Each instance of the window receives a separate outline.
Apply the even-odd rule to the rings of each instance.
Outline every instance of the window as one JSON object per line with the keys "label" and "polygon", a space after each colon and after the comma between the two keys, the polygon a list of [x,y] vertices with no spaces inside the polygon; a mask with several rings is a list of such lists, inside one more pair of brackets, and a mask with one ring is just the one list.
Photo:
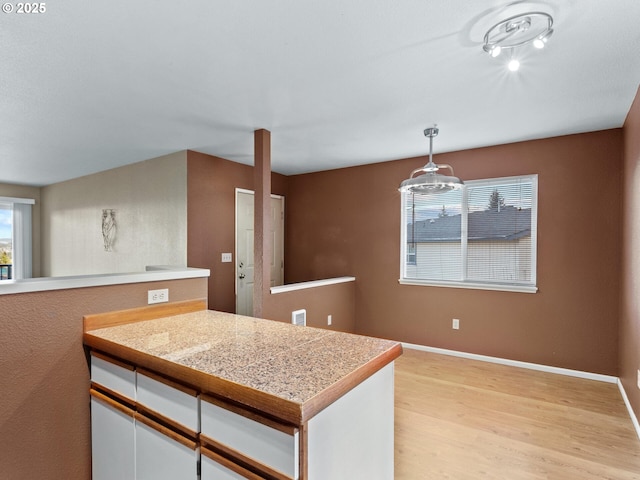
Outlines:
{"label": "window", "polygon": [[530,292],[536,292],[537,194],[537,175],[466,181],[464,189],[435,194],[402,193],[402,258],[400,283],[491,289]]}
{"label": "window", "polygon": [[35,202],[31,199],[0,197],[0,280],[22,279],[32,277],[32,206]]}

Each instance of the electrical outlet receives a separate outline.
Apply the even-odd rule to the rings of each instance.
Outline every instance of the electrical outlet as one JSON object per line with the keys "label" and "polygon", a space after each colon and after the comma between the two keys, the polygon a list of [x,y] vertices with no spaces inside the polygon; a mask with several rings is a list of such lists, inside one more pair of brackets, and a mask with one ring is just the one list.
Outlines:
{"label": "electrical outlet", "polygon": [[452,320],[452,329],[458,330],[460,327],[460,320],[455,318],[453,319]]}
{"label": "electrical outlet", "polygon": [[225,263],[229,263],[232,262],[232,253],[222,253],[221,256],[221,262]]}
{"label": "electrical outlet", "polygon": [[148,304],[164,303],[169,301],[169,289],[160,289],[156,290],[148,290]]}
{"label": "electrical outlet", "polygon": [[332,325],[332,316],[330,313],[327,317],[327,325]]}

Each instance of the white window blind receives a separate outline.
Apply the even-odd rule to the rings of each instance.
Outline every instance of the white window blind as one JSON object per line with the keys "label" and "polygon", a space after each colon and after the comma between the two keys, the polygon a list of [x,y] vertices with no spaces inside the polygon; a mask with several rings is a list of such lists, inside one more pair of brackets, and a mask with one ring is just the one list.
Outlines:
{"label": "white window blind", "polygon": [[537,175],[471,181],[465,182],[465,188],[444,193],[427,195],[404,193],[402,201],[402,248],[401,283],[431,284],[475,288],[487,288],[522,291],[535,291],[536,281],[537,195]]}

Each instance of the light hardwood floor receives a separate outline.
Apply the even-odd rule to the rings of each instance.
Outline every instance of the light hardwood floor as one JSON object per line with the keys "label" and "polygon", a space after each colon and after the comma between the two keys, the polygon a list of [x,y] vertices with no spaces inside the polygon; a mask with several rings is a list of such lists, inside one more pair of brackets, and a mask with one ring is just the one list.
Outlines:
{"label": "light hardwood floor", "polygon": [[413,350],[405,349],[404,354],[396,361],[395,380],[395,480],[434,479],[499,479],[503,480],[544,479],[565,480],[640,479],[640,443],[618,389],[617,385]]}

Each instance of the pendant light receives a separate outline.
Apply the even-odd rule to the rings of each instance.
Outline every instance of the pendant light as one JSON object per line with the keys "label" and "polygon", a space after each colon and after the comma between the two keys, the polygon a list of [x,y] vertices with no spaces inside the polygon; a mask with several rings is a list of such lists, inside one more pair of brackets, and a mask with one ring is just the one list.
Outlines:
{"label": "pendant light", "polygon": [[[441,193],[456,189],[462,188],[464,185],[460,179],[454,176],[453,168],[449,165],[443,164],[438,165],[434,163],[432,159],[433,149],[433,138],[438,135],[439,129],[435,126],[424,130],[424,135],[429,138],[430,147],[429,154],[429,161],[424,167],[414,170],[408,178],[402,182],[399,191],[405,193],[421,193],[425,194],[434,193]],[[442,175],[437,173],[438,169],[446,168],[451,171],[451,176]],[[423,175],[414,176],[422,171]]]}

